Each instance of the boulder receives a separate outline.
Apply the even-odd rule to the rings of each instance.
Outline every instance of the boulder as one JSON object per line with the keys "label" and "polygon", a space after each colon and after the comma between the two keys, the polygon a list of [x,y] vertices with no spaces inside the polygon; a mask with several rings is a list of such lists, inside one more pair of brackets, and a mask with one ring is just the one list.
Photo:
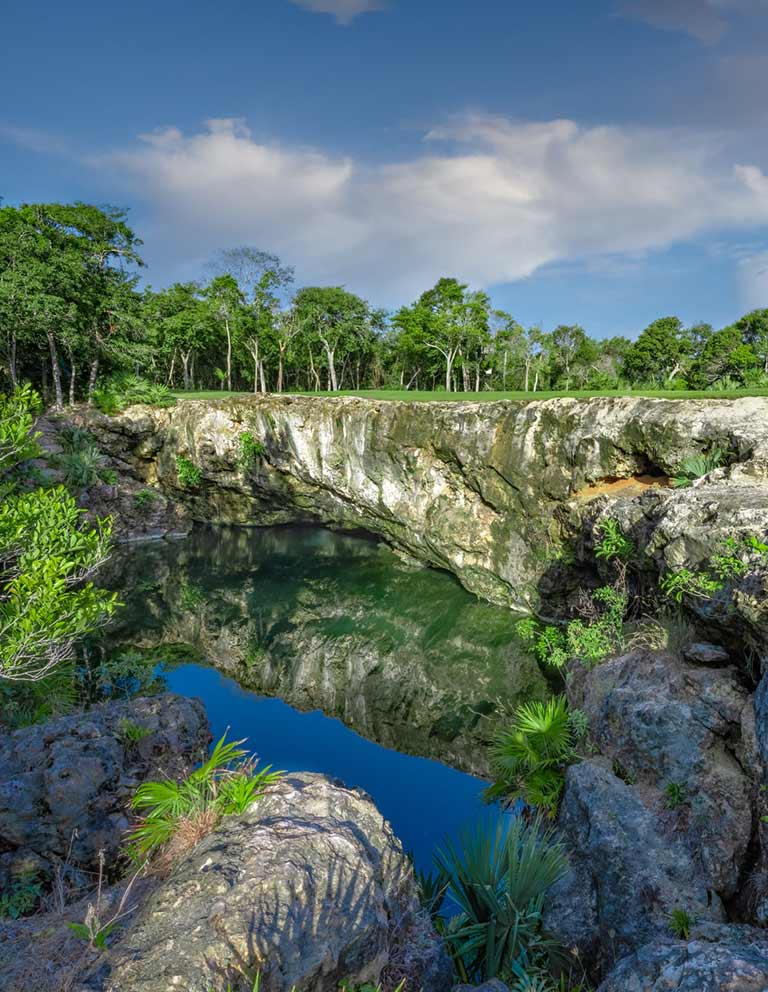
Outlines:
{"label": "boulder", "polygon": [[700,665],[717,667],[727,664],[729,657],[728,652],[720,646],[707,642],[697,642],[686,646],[683,652],[685,660],[695,665]]}
{"label": "boulder", "polygon": [[768,936],[764,930],[743,926],[717,926],[709,924],[693,927],[688,940],[666,939],[643,946],[635,953],[619,962],[599,987],[598,992],[764,992],[768,986]]}
{"label": "boulder", "polygon": [[80,992],[205,992],[232,984],[239,989],[243,976],[262,969],[261,992],[288,992],[294,984],[304,992],[335,992],[344,978],[355,984],[408,977],[408,986],[426,992],[445,992],[451,985],[452,968],[444,946],[418,905],[412,867],[389,826],[366,794],[316,774],[291,774],[242,815],[228,817],[183,860],[149,898],[133,923],[80,987]]}
{"label": "boulder", "polygon": [[636,791],[618,778],[600,760],[588,760],[567,769],[564,794],[557,824],[571,856],[571,870],[548,892],[545,920],[547,930],[595,970],[667,932],[671,910],[677,907],[686,909],[694,919],[719,921],[724,918],[722,905],[688,850],[672,832],[662,830],[656,815],[643,804]]}
{"label": "boulder", "polygon": [[[756,818],[752,803],[761,775],[752,698],[736,669],[694,668],[670,654],[636,651],[591,669],[575,668],[567,690],[572,705],[582,709],[589,718],[592,736],[601,754],[611,759],[614,769],[628,782],[632,783],[648,807],[659,815],[659,832],[674,830],[676,837],[684,842],[706,884],[727,900],[737,892]],[[671,786],[682,790],[669,810],[666,789]]]}
{"label": "boulder", "polygon": [[[71,860],[84,869],[96,866],[100,849],[105,852],[107,863],[116,855],[128,826],[127,803],[141,781],[165,776],[182,777],[200,760],[210,739],[206,714],[200,701],[166,693],[160,696],[101,704],[89,710],[9,733],[0,742],[0,844],[4,849]],[[133,742],[124,733],[131,724],[143,729],[144,737]]]}

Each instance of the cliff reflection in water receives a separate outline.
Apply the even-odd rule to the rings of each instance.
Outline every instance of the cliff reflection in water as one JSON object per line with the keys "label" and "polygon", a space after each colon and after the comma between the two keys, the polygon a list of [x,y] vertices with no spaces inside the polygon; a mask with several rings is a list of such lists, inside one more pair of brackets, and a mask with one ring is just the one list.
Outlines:
{"label": "cliff reflection in water", "polygon": [[542,696],[547,688],[535,663],[521,647],[514,633],[515,616],[505,609],[478,601],[446,573],[405,564],[384,545],[362,537],[309,528],[200,528],[184,541],[148,543],[121,550],[113,563],[112,583],[126,603],[111,637],[140,647],[191,644],[207,662],[259,694],[279,697],[300,710],[318,709],[338,718],[365,737],[400,751],[436,758],[478,775],[487,771],[482,745],[518,700]]}

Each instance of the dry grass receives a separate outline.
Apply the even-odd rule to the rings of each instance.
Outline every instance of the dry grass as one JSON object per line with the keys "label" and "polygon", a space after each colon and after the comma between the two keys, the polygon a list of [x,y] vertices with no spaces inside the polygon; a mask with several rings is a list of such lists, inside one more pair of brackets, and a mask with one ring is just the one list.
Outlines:
{"label": "dry grass", "polygon": [[160,877],[167,877],[175,863],[189,853],[209,834],[214,830],[220,818],[218,811],[213,807],[207,807],[180,819],[173,835],[170,839],[157,853],[152,859],[148,869],[151,873]]}

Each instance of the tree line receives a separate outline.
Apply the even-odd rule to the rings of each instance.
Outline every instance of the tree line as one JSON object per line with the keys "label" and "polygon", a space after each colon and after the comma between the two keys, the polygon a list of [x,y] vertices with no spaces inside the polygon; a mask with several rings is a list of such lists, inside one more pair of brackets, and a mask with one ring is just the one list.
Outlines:
{"label": "tree line", "polygon": [[246,246],[219,251],[197,281],[179,282],[159,290],[140,285],[142,243],[128,224],[126,211],[80,203],[0,207],[0,371],[10,388],[29,381],[57,406],[92,399],[97,383],[128,372],[175,390],[225,389],[264,392],[381,389],[465,391],[503,390],[714,389],[768,386],[768,309],[754,310],[721,330],[703,322],[687,327],[675,316],[657,318],[633,340],[623,335],[597,340],[578,325],[560,325],[551,330],[523,326],[510,314],[494,307],[488,294],[446,276],[411,303],[390,314],[341,286],[296,286],[294,269],[268,251]]}

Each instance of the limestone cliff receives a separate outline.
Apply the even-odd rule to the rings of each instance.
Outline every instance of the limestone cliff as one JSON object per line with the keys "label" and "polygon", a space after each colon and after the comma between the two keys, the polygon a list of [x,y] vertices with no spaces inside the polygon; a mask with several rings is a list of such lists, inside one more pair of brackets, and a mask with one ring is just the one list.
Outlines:
{"label": "limestone cliff", "polygon": [[[135,406],[116,418],[88,415],[89,426],[122,469],[186,505],[196,520],[245,524],[270,524],[312,520],[337,526],[365,528],[385,537],[398,550],[430,565],[451,570],[471,592],[518,609],[538,608],[541,596],[566,583],[557,564],[564,539],[577,546],[583,519],[597,516],[608,501],[641,536],[644,547],[660,567],[698,561],[712,551],[713,541],[733,530],[765,534],[768,527],[768,398],[684,401],[633,397],[480,403],[407,403],[350,398],[270,396],[182,401],[165,411]],[[665,484],[683,458],[716,447],[728,452],[730,464],[690,490],[673,490]],[[176,456],[186,457],[203,472],[199,486],[184,489],[178,479]],[[240,438],[248,431],[264,448],[250,467],[240,463]]]}

